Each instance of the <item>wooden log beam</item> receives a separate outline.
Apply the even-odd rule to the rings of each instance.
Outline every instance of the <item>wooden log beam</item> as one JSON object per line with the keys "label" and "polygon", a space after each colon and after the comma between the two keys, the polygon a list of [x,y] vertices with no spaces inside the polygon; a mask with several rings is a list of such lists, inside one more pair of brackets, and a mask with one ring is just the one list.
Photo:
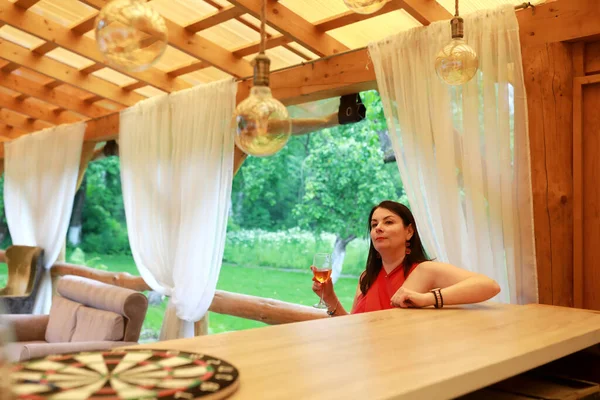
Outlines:
{"label": "wooden log beam", "polygon": [[[306,306],[270,299],[240,294],[217,290],[208,311],[259,321],[271,325],[289,323],[323,318],[327,318],[327,314],[323,311]],[[152,290],[141,277],[133,276],[127,273],[112,273],[83,266],[65,263],[55,263],[51,269],[51,275],[55,277],[70,275],[79,276],[118,286],[140,291]],[[5,251],[1,251],[3,258]]]}
{"label": "wooden log beam", "polygon": [[30,68],[35,71],[62,82],[70,84],[97,95],[114,101],[124,105],[130,106],[146,98],[134,92],[129,92],[122,89],[116,85],[94,76],[82,74],[77,69],[47,57],[41,56],[31,52],[25,48],[0,38],[0,55],[5,59],[11,62]]}
{"label": "wooden log beam", "polygon": [[452,18],[452,14],[448,11],[436,1],[426,0],[401,0],[402,8],[414,18],[424,25],[428,25],[433,22]]}
{"label": "wooden log beam", "polygon": [[[267,21],[270,26],[291,38],[311,51],[321,56],[325,56],[347,51],[347,47],[326,33],[318,30],[315,26],[276,1],[271,0],[267,2]],[[260,19],[261,0],[230,0],[231,3],[253,16]]]}
{"label": "wooden log beam", "polygon": [[[105,59],[99,51],[94,40],[71,30],[49,19],[27,11],[15,6],[7,0],[0,0],[0,20],[10,25],[47,41],[42,47],[44,52],[54,46],[58,45],[89,59],[106,66]],[[192,85],[180,79],[174,79],[156,68],[150,68],[149,70],[140,72],[131,72],[119,69],[120,72],[137,80],[141,80],[150,85],[169,92],[186,88]]]}
{"label": "wooden log beam", "polygon": [[27,132],[32,132],[44,129],[53,126],[53,125],[44,121],[39,120],[35,119],[23,114],[9,110],[4,108],[5,109],[0,109],[0,120],[6,124],[23,130]]}

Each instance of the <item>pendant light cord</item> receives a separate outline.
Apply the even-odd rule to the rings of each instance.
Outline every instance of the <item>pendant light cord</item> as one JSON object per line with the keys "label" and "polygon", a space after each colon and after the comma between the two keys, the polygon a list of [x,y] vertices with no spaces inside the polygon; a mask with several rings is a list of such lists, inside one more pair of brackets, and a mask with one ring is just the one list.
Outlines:
{"label": "pendant light cord", "polygon": [[459,0],[455,0],[455,17],[458,17],[459,15]]}
{"label": "pendant light cord", "polygon": [[265,49],[266,23],[266,8],[267,0],[262,0],[261,15],[260,36],[260,53],[265,53]]}

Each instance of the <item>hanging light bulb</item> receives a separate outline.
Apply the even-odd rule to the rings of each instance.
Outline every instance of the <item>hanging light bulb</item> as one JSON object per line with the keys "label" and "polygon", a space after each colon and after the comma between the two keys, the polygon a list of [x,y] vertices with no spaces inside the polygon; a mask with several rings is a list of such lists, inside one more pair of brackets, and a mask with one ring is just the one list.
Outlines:
{"label": "hanging light bulb", "polygon": [[473,48],[464,41],[464,20],[459,16],[458,7],[458,0],[455,3],[456,12],[451,21],[452,40],[440,50],[435,59],[435,67],[437,75],[446,83],[450,85],[461,85],[472,79],[477,71],[479,63],[477,54]]}
{"label": "hanging light bulb", "polygon": [[376,12],[380,10],[385,4],[388,0],[343,0],[346,6],[352,11],[356,13],[363,14],[371,14]]}
{"label": "hanging light bulb", "polygon": [[250,155],[261,157],[273,155],[283,148],[291,137],[291,122],[287,109],[283,104],[273,97],[269,85],[269,77],[270,61],[265,52],[265,34],[266,0],[263,0],[261,16],[261,34],[260,51],[254,61],[254,80],[249,97],[242,101],[236,108],[233,118],[235,143],[241,150]]}
{"label": "hanging light bulb", "polygon": [[110,65],[133,72],[147,69],[161,57],[167,46],[168,33],[165,21],[161,15],[143,0],[113,0],[102,8],[96,20],[95,36],[98,48]]}

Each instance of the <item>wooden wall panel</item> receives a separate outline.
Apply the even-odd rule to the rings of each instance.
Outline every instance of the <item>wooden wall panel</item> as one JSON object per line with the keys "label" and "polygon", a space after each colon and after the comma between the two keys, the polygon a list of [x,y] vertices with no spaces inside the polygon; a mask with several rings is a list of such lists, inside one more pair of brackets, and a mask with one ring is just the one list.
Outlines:
{"label": "wooden wall panel", "polygon": [[582,232],[583,245],[582,270],[583,308],[600,310],[600,178],[600,83],[582,85],[581,118],[582,145],[581,149],[582,179]]}
{"label": "wooden wall panel", "polygon": [[540,303],[567,306],[573,306],[573,211],[572,198],[573,192],[572,169],[572,101],[573,73],[571,44],[563,43],[550,44],[522,47],[522,54],[529,118],[534,217]]}

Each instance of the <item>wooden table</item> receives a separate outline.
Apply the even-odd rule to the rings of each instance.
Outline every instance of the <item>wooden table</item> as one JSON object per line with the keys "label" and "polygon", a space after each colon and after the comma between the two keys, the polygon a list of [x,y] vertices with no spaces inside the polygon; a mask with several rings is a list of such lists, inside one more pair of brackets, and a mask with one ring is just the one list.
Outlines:
{"label": "wooden table", "polygon": [[582,310],[538,305],[525,306],[483,304],[471,306],[441,309],[399,309],[261,328],[244,331],[162,342],[137,347],[201,352],[227,360],[240,369],[241,384],[233,399],[447,399],[474,391],[593,345],[600,342],[600,314]]}

